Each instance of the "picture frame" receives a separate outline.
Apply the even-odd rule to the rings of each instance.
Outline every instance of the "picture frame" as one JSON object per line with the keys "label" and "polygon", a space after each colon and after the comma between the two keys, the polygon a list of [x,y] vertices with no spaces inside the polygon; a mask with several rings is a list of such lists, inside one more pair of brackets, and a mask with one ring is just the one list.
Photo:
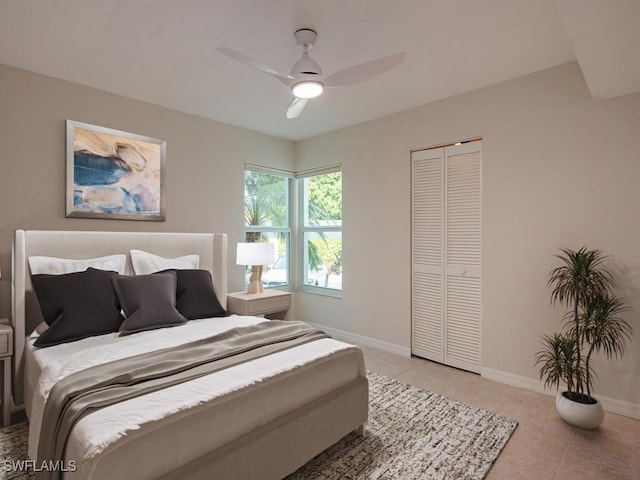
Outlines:
{"label": "picture frame", "polygon": [[155,221],[165,221],[165,190],[166,144],[164,140],[71,120],[66,120],[66,160],[67,164],[66,181],[66,216],[78,218]]}

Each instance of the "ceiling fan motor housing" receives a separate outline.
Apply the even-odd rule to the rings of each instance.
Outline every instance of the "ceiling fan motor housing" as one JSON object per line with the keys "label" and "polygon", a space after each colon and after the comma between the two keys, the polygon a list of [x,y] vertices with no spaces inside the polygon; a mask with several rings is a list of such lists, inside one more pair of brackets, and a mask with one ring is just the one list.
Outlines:
{"label": "ceiling fan motor housing", "polygon": [[313,30],[306,28],[297,30],[294,34],[294,36],[298,45],[303,47],[303,54],[301,58],[295,62],[291,70],[292,75],[300,74],[309,75],[322,75],[322,70],[318,63],[308,55],[308,49],[313,46],[317,37],[317,33]]}
{"label": "ceiling fan motor housing", "polygon": [[313,46],[317,38],[317,33],[315,30],[308,28],[302,28],[294,31],[294,37],[298,46],[306,46],[309,48]]}

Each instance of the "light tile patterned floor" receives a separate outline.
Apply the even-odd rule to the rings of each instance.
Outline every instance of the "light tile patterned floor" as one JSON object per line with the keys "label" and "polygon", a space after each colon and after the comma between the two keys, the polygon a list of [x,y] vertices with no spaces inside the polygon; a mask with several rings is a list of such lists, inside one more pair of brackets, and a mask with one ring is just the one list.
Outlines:
{"label": "light tile patterned floor", "polygon": [[367,369],[448,397],[498,413],[518,421],[519,425],[485,480],[578,480],[640,480],[640,421],[607,412],[601,429],[588,431],[572,427],[562,421],[556,413],[553,397],[513,387],[481,378],[480,376],[421,359],[405,357],[369,347],[363,346]]}

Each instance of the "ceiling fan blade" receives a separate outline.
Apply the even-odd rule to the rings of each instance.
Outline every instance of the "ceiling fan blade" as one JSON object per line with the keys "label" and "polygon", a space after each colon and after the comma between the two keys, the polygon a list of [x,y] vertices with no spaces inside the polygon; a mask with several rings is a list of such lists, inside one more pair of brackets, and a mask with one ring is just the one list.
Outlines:
{"label": "ceiling fan blade", "polygon": [[236,51],[225,47],[217,47],[216,51],[232,59],[242,63],[248,66],[273,76],[289,86],[291,86],[291,82],[295,78],[288,74],[281,72],[277,68]]}
{"label": "ceiling fan blade", "polygon": [[286,115],[288,119],[293,119],[298,117],[304,108],[308,101],[308,99],[304,98],[300,98],[296,97],[292,102],[287,111]]}
{"label": "ceiling fan blade", "polygon": [[347,86],[371,79],[379,75],[388,71],[402,63],[406,53],[399,53],[391,56],[384,57],[343,69],[328,76],[323,83],[328,87],[334,87]]}

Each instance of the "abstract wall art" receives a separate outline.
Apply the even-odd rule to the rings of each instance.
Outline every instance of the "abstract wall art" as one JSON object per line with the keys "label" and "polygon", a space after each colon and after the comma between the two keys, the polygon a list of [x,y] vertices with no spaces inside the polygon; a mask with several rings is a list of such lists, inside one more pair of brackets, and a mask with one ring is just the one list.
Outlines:
{"label": "abstract wall art", "polygon": [[161,221],[165,221],[165,197],[164,192],[166,148],[165,141],[113,129],[67,120],[67,188],[66,211],[67,217]]}

